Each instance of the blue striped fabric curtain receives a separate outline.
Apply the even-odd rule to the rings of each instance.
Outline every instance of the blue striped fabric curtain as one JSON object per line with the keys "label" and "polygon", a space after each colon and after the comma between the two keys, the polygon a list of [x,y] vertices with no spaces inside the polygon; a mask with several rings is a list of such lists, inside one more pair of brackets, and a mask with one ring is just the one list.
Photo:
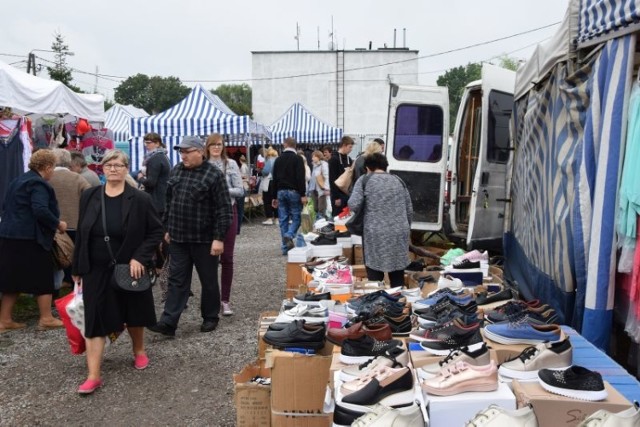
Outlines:
{"label": "blue striped fabric curtain", "polygon": [[573,72],[573,64],[561,63],[556,66],[548,79],[518,101],[514,117],[516,150],[514,155],[511,191],[512,207],[510,228],[505,235],[506,267],[527,298],[539,297],[549,302],[562,313],[565,322],[572,325],[594,344],[604,349],[608,346],[613,306],[615,242],[615,217],[617,186],[624,125],[624,111],[634,40],[629,36],[607,42],[589,62]]}
{"label": "blue striped fabric curtain", "polygon": [[579,48],[596,44],[640,30],[640,0],[580,0],[577,43]]}

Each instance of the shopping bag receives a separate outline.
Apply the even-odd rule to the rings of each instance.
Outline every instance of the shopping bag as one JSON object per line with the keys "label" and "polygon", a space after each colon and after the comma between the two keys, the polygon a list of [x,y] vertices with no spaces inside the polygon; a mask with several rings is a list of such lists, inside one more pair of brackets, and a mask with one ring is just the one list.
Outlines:
{"label": "shopping bag", "polygon": [[345,168],[344,172],[335,180],[335,185],[345,194],[349,195],[351,191],[353,180],[353,171],[354,167],[350,166]]}
{"label": "shopping bag", "polygon": [[301,232],[305,234],[311,232],[313,229],[313,221],[311,215],[311,211],[309,207],[310,205],[308,202],[303,208],[301,214]]}
{"label": "shopping bag", "polygon": [[[74,291],[61,298],[55,300],[55,304],[59,315],[64,325],[68,341],[71,349],[71,353],[77,355],[83,354],[86,350],[84,337],[81,331],[73,322],[67,310],[67,308],[74,300],[78,298],[77,285],[74,287]],[[84,311],[82,311],[82,316],[84,321]],[[80,292],[80,300],[82,300]],[[84,330],[84,323],[83,325],[82,324]]]}

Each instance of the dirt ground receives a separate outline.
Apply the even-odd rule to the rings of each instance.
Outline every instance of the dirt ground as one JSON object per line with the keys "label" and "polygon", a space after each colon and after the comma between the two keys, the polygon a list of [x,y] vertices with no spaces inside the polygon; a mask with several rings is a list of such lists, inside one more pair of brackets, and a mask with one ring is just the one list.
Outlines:
{"label": "dirt ground", "polygon": [[[70,354],[64,330],[35,332],[36,315],[16,318],[29,324],[28,329],[0,334],[0,426],[150,425],[235,426],[232,375],[257,358],[257,325],[259,312],[278,309],[284,295],[286,262],[279,249],[279,232],[276,226],[262,226],[258,218],[253,224],[244,224],[235,249],[235,273],[231,300],[235,315],[222,318],[218,328],[212,333],[200,333],[199,286],[195,272],[193,287],[195,293],[181,319],[175,339],[169,339],[149,332],[145,334],[150,364],[145,371],[134,370],[129,338],[125,333],[106,351],[103,366],[104,387],[91,396],[81,397],[76,392],[78,385],[86,379],[85,357]],[[159,289],[155,288],[157,316],[163,311],[159,299]]]}

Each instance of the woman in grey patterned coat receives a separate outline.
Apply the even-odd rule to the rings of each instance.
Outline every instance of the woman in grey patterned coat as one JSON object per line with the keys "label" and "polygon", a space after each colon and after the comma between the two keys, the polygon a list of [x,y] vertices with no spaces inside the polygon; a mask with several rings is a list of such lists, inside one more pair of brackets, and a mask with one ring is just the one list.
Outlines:
{"label": "woman in grey patterned coat", "polygon": [[412,205],[410,197],[405,185],[399,177],[387,173],[388,162],[385,156],[379,153],[367,155],[364,164],[367,170],[367,174],[360,177],[356,182],[348,202],[350,209],[355,212],[364,207],[364,230],[363,241],[364,259],[368,279],[372,281],[383,281],[385,271],[389,274],[390,286],[404,286],[404,269],[409,263],[408,253],[412,212]]}

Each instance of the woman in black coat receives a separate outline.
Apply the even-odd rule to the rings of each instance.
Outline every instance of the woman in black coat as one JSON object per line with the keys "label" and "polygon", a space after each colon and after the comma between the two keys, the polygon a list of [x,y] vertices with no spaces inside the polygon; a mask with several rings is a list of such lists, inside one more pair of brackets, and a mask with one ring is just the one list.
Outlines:
{"label": "woman in black coat", "polygon": [[[102,385],[100,368],[106,337],[124,330],[125,324],[132,341],[135,369],[145,369],[149,362],[144,346],[144,327],[154,325],[156,320],[152,290],[140,292],[130,292],[119,289],[112,281],[113,265],[104,237],[109,235],[111,247],[117,262],[129,264],[132,277],[139,278],[152,263],[153,254],[163,235],[162,225],[149,195],[126,184],[124,179],[128,173],[128,158],[122,151],[114,150],[107,153],[102,160],[106,181],[105,185],[88,189],[82,194],[72,273],[75,281],[82,280],[83,299],[85,307],[85,330],[88,379],[77,389],[80,394],[90,394]],[[101,200],[104,193],[107,233],[103,227]]]}

